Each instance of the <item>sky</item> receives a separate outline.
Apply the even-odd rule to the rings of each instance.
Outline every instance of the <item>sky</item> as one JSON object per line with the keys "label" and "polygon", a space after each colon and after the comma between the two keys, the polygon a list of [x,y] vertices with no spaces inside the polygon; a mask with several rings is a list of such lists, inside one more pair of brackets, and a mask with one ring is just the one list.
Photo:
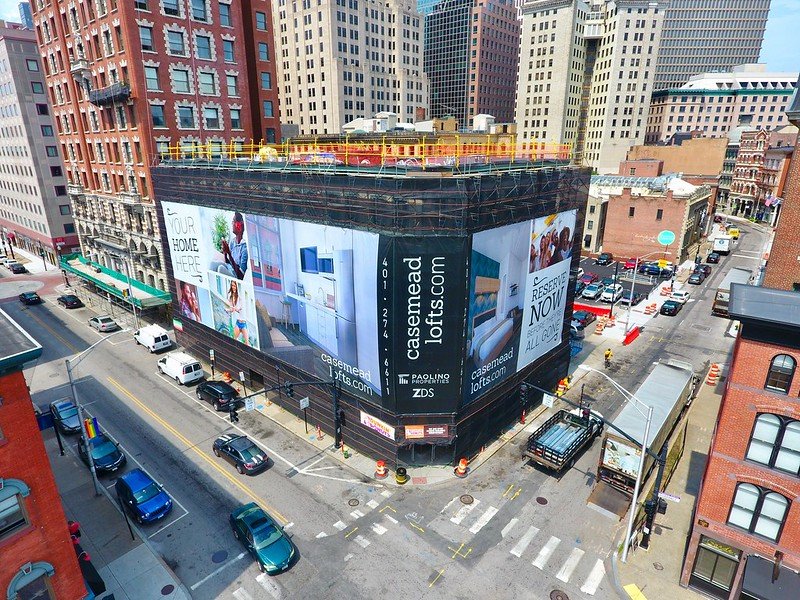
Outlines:
{"label": "sky", "polygon": [[[800,50],[796,44],[796,36],[800,28],[800,0],[772,0],[770,13],[761,54],[760,61],[766,63],[769,71],[777,72],[786,71],[800,71]],[[18,0],[0,0],[0,19],[19,22]]]}

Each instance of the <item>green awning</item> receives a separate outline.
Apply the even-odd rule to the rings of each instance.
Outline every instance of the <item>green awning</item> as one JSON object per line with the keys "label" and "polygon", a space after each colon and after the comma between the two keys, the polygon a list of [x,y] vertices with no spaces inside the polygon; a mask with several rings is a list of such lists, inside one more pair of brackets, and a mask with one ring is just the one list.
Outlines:
{"label": "green awning", "polygon": [[[171,296],[168,292],[164,292],[135,279],[130,279],[130,285],[126,275],[88,260],[78,253],[61,256],[60,265],[62,269],[92,283],[98,288],[128,303],[132,303],[140,309],[144,309],[171,303]],[[132,291],[133,299],[127,297],[129,286]]]}

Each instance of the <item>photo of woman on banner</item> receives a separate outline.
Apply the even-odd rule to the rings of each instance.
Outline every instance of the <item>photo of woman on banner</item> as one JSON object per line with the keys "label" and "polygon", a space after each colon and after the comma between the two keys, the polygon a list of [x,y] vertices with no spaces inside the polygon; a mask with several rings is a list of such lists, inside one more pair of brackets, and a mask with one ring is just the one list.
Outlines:
{"label": "photo of woman on banner", "polygon": [[212,238],[215,252],[210,265],[209,270],[243,280],[248,267],[248,260],[249,256],[247,244],[244,238],[245,232],[244,216],[238,211],[233,213],[229,231],[227,220],[224,213],[220,211],[214,217],[212,223]]}
{"label": "photo of woman on banner", "polygon": [[202,322],[202,320],[199,303],[195,286],[184,281],[176,280],[179,299],[179,312],[184,317],[195,321]]}
{"label": "photo of woman on banner", "polygon": [[226,304],[226,311],[230,314],[233,325],[233,332],[232,336],[234,340],[240,341],[246,345],[249,345],[247,333],[247,322],[244,317],[243,307],[239,295],[239,284],[235,281],[231,281],[229,287]]}
{"label": "photo of woman on banner", "polygon": [[551,266],[571,257],[572,251],[574,220],[556,214],[535,220],[531,240],[529,274]]}

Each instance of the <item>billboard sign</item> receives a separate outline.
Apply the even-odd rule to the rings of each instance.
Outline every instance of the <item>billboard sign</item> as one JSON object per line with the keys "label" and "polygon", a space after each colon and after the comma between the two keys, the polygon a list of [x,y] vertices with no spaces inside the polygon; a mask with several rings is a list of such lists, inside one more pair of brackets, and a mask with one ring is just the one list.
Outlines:
{"label": "billboard sign", "polygon": [[395,428],[394,428],[383,421],[363,411],[360,411],[360,420],[361,424],[369,428],[383,436],[391,440],[395,440]]}
{"label": "billboard sign", "polygon": [[449,437],[449,425],[444,424],[442,425],[406,425],[404,429],[404,435],[406,440],[419,439],[441,439]]}

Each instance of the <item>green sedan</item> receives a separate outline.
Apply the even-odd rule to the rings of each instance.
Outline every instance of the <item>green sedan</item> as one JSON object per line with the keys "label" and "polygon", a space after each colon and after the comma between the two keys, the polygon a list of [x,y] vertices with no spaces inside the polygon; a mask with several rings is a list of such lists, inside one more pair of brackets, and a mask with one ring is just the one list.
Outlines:
{"label": "green sedan", "polygon": [[249,503],[234,510],[230,516],[230,523],[235,537],[240,540],[257,561],[261,571],[272,575],[288,569],[294,559],[296,552],[294,545],[284,532],[282,527],[275,522],[270,515],[255,503]]}

